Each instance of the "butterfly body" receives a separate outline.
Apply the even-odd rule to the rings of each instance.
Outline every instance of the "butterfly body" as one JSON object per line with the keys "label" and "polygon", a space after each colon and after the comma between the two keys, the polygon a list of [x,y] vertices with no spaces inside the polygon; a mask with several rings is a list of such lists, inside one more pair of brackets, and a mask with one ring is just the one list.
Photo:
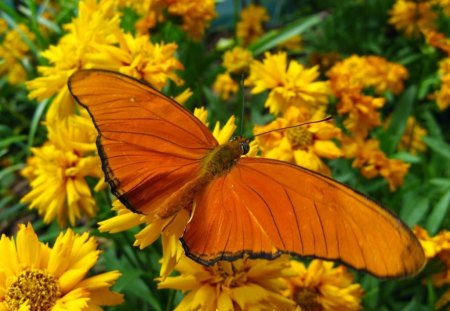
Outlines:
{"label": "butterfly body", "polygon": [[129,77],[113,72],[97,70],[83,70],[72,75],[69,81],[69,89],[77,101],[88,110],[99,133],[97,144],[106,180],[117,197],[124,205],[135,212],[167,218],[184,209],[192,213],[181,240],[189,257],[203,264],[212,264],[220,260],[231,260],[245,256],[253,258],[275,258],[284,253],[341,261],[354,268],[367,271],[379,277],[397,277],[417,274],[426,262],[422,247],[409,228],[391,212],[358,192],[330,178],[289,163],[264,158],[242,157],[248,150],[248,141],[240,137],[220,146],[206,126],[182,106],[149,86]]}

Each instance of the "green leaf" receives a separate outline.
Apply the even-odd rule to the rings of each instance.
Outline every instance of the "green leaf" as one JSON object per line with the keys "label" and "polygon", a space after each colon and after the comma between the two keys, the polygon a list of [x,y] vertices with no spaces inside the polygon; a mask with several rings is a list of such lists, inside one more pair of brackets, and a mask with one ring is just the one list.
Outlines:
{"label": "green leaf", "polygon": [[273,48],[289,39],[294,36],[302,33],[314,26],[320,23],[324,18],[324,13],[318,13],[320,14],[313,15],[306,18],[303,18],[296,21],[279,30],[274,30],[270,31],[264,35],[256,41],[251,44],[248,48],[252,52],[254,56],[258,55]]}
{"label": "green leaf", "polygon": [[404,162],[411,163],[419,163],[421,162],[421,158],[418,156],[411,154],[403,151],[390,156],[390,158],[398,159]]}
{"label": "green leaf", "polygon": [[385,146],[387,153],[390,154],[394,152],[399,142],[405,131],[406,126],[408,117],[411,115],[412,108],[416,98],[417,88],[413,85],[405,91],[400,99],[397,104],[391,116],[389,127],[387,131],[388,135],[385,143],[388,142]]}
{"label": "green leaf", "polygon": [[422,220],[429,210],[430,205],[429,202],[429,198],[425,197],[419,198],[415,195],[414,196],[410,196],[406,198],[404,203],[400,211],[400,216],[402,220],[403,220],[411,227],[416,224],[417,224]]}
{"label": "green leaf", "polygon": [[447,214],[448,210],[450,206],[450,191],[447,191],[441,198],[434,208],[427,221],[426,226],[427,231],[432,235],[436,234],[438,231],[442,222]]}
{"label": "green leaf", "polygon": [[422,139],[425,144],[431,149],[448,160],[450,160],[450,145],[438,138],[432,137],[423,137]]}
{"label": "green leaf", "polygon": [[49,102],[48,98],[40,103],[39,103],[36,109],[32,120],[30,125],[30,129],[28,137],[28,149],[30,149],[34,144],[34,140],[37,130],[38,126],[46,107]]}

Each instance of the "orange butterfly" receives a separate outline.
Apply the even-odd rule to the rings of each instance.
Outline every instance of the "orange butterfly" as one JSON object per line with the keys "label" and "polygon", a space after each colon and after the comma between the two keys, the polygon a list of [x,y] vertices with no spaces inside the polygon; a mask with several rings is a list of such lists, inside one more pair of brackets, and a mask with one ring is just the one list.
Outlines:
{"label": "orange butterfly", "polygon": [[207,127],[182,106],[149,86],[122,74],[98,70],[83,70],[72,75],[69,81],[70,92],[81,105],[87,108],[99,133],[97,144],[106,178],[112,191],[125,206],[136,212],[146,214],[154,213],[164,219],[183,209],[192,210],[192,216],[181,239],[188,256],[203,264],[211,264],[221,260],[231,260],[247,255],[252,258],[274,258],[283,253],[341,261],[350,266],[380,277],[392,277],[412,275],[420,271],[425,261],[423,249],[409,228],[391,213],[363,195],[336,181],[301,167],[281,161],[262,158],[242,157],[249,149],[248,140],[240,137],[220,146]]}

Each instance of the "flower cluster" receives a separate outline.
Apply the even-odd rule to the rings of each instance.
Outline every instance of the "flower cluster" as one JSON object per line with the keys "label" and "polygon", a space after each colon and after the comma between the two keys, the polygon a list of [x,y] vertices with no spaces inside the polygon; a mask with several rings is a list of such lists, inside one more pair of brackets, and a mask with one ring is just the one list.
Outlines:
{"label": "flower cluster", "polygon": [[28,28],[26,25],[22,24],[18,25],[16,29],[8,29],[5,19],[0,19],[0,60],[1,58],[0,67],[0,76],[3,75],[7,76],[9,84],[17,84],[23,82],[27,79],[27,74],[24,66],[28,61],[27,55],[29,51],[29,46],[24,41],[24,37],[28,40],[34,40],[35,36]]}
{"label": "flower cluster", "polygon": [[425,252],[426,257],[430,260],[437,257],[444,265],[444,271],[433,275],[431,280],[436,287],[441,287],[445,286],[449,287],[445,292],[438,300],[435,305],[436,309],[439,309],[450,303],[450,231],[445,230],[433,237],[430,237],[427,231],[417,225],[414,229],[415,234],[419,239]]}

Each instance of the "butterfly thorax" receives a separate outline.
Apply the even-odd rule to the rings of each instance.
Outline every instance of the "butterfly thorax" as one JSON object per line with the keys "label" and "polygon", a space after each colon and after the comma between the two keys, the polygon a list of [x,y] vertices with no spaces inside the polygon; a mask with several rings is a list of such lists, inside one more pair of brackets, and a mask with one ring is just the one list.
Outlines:
{"label": "butterfly thorax", "polygon": [[216,147],[209,152],[203,160],[203,169],[206,175],[212,176],[212,178],[221,176],[226,173],[230,171],[232,167],[236,164],[240,157],[248,152],[249,147],[248,143],[248,139],[238,136],[240,137],[235,137],[227,143]]}
{"label": "butterfly thorax", "polygon": [[208,184],[214,179],[223,175],[230,171],[237,162],[241,156],[247,153],[249,149],[248,140],[242,137],[235,137],[227,143],[216,147],[208,152],[202,161],[201,172],[198,177],[189,181],[180,189],[165,201],[156,213],[157,217],[164,219],[173,215],[181,209],[186,209],[191,211],[196,196],[203,191]]}

